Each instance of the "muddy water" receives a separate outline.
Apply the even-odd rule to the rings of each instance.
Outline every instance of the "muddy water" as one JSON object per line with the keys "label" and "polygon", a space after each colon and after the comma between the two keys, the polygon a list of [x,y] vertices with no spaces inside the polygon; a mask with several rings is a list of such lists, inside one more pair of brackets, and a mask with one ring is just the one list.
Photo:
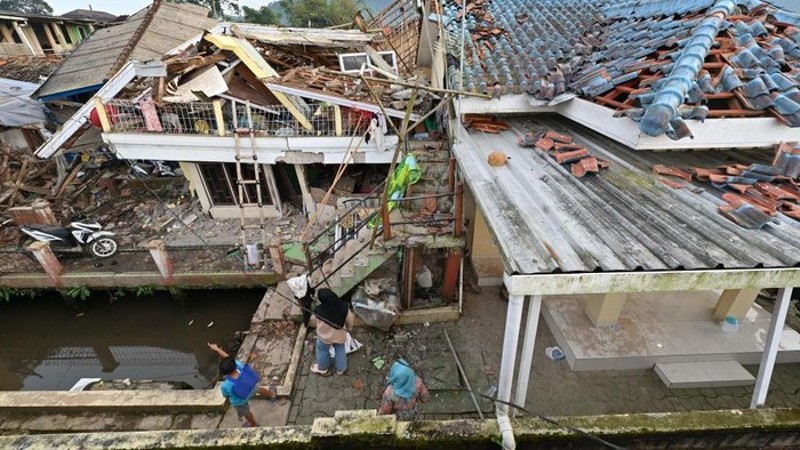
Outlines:
{"label": "muddy water", "polygon": [[206,342],[230,342],[237,331],[248,329],[251,318],[263,295],[264,290],[201,290],[185,292],[187,301],[177,302],[165,291],[139,298],[133,295],[112,300],[107,292],[94,292],[81,310],[68,307],[58,293],[50,293],[34,298],[21,298],[6,302],[0,301],[0,390],[67,390],[82,378],[123,379],[151,379],[161,381],[185,382],[195,388],[205,388],[216,376],[218,358],[207,347]]}

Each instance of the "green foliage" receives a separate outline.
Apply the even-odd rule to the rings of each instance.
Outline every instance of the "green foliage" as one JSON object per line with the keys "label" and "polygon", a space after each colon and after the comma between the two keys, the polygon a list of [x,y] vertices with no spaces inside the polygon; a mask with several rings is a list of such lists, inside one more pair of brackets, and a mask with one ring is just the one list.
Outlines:
{"label": "green foliage", "polygon": [[64,295],[71,298],[76,299],[85,300],[91,295],[91,291],[85,286],[79,286],[77,287],[72,287],[68,288],[64,291]]}
{"label": "green foliage", "polygon": [[279,24],[280,21],[278,15],[273,10],[266,6],[262,6],[258,9],[252,8],[243,5],[242,9],[244,21],[248,23],[253,23],[267,25],[272,25]]}
{"label": "green foliage", "polygon": [[139,286],[134,289],[134,294],[138,297],[143,297],[152,295],[155,291],[155,288],[151,286]]}
{"label": "green foliage", "polygon": [[27,14],[36,14],[51,15],[53,11],[52,7],[44,0],[0,0],[0,10],[10,11]]}
{"label": "green foliage", "polygon": [[284,13],[289,26],[320,28],[343,24],[352,22],[354,16],[358,9],[356,0],[277,0]]}
{"label": "green foliage", "polygon": [[225,14],[236,15],[240,14],[240,7],[237,0],[167,0],[174,3],[186,3],[193,4],[205,7],[210,11],[212,16],[219,18],[224,18]]}
{"label": "green foliage", "polygon": [[32,298],[37,295],[37,291],[33,289],[20,289],[4,287],[0,287],[0,301],[4,301],[8,302],[15,297],[25,297]]}

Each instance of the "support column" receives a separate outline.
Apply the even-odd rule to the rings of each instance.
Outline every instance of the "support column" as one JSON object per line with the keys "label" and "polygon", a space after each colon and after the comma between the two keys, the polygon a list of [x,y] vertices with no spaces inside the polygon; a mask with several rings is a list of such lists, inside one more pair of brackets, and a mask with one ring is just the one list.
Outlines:
{"label": "support column", "polygon": [[307,178],[306,180],[304,165],[300,164],[294,164],[296,175],[300,186],[303,204],[304,214],[308,216],[314,208],[314,201],[310,193]]}
{"label": "support column", "polygon": [[[506,402],[510,402],[511,398],[514,371],[524,300],[524,296],[516,295],[509,296],[508,303],[505,328],[501,363],[498,386],[498,399]],[[497,406],[507,412],[509,408],[508,405]]]}
{"label": "support column", "polygon": [[269,252],[272,262],[274,270],[279,280],[286,280],[286,273],[284,255],[282,246],[279,238],[274,238],[271,242],[269,248]]}
{"label": "support column", "polygon": [[58,23],[50,23],[54,33],[54,36],[58,42],[61,47],[61,51],[68,51],[71,47],[62,31]]}
{"label": "support column", "polygon": [[522,407],[525,406],[529,383],[536,338],[537,333],[542,301],[542,295],[535,295],[530,297],[528,304],[527,320],[517,381],[517,387],[514,403]]}
{"label": "support column", "polygon": [[16,42],[15,41],[11,33],[9,28],[4,24],[0,24],[0,34],[5,42],[10,44],[14,44]]}
{"label": "support column", "polygon": [[15,20],[12,25],[20,40],[26,45],[33,56],[44,56],[43,52],[40,48],[38,54],[36,48],[34,47],[22,28]]}
{"label": "support column", "polygon": [[29,250],[44,269],[54,286],[61,287],[63,284],[60,276],[64,269],[50,248],[50,244],[46,242],[37,241],[27,247],[27,250]]}
{"label": "support column", "polygon": [[760,289],[746,289],[724,290],[715,307],[714,318],[719,321],[723,320],[728,316],[736,317],[740,322],[747,312],[754,303],[760,291],[761,290]]}
{"label": "support column", "polygon": [[787,288],[779,289],[772,317],[766,338],[766,343],[762,357],[750,406],[751,410],[760,407],[764,407],[777,355],[779,345],[787,314],[793,288]]}
{"label": "support column", "polygon": [[96,96],[93,100],[102,128],[103,132],[111,132],[111,123],[108,116],[105,106],[101,98]]}
{"label": "support column", "polygon": [[[58,54],[58,50],[59,46],[54,37],[52,33],[50,28],[46,22],[41,24],[47,40],[50,46],[53,53]],[[30,24],[31,28],[34,26]]]}
{"label": "support column", "polygon": [[222,108],[222,101],[216,98],[213,102],[213,106],[215,115],[215,119],[217,127],[217,132],[218,136],[226,136],[226,129],[224,120],[224,116]]}
{"label": "support column", "polygon": [[173,265],[170,257],[167,251],[165,242],[161,240],[152,240],[147,245],[148,249],[161,275],[165,285],[171,285],[174,281],[174,276]]}
{"label": "support column", "polygon": [[450,303],[455,300],[458,286],[458,281],[462,256],[462,249],[458,248],[451,248],[449,251],[445,266],[444,274],[444,278],[442,290],[442,295],[444,303]]}
{"label": "support column", "polygon": [[606,293],[608,294],[588,295],[585,305],[585,312],[595,327],[605,327],[613,325],[617,323],[620,314],[625,302],[626,297],[626,293]]}

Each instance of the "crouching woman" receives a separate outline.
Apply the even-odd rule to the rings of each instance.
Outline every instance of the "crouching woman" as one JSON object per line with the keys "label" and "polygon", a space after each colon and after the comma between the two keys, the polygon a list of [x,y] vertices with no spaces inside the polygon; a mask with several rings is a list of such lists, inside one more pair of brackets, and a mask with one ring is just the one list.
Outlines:
{"label": "crouching woman", "polygon": [[402,421],[413,421],[416,417],[419,402],[425,403],[429,401],[429,395],[428,391],[420,377],[417,376],[414,371],[404,359],[399,359],[391,366],[387,380],[387,385],[382,398],[382,403],[378,410],[378,415],[396,414],[398,419]]}

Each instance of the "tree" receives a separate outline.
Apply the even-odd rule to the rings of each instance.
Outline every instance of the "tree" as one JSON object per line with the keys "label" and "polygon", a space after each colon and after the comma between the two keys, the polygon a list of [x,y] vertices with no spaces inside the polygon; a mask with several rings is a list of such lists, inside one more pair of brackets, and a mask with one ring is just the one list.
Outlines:
{"label": "tree", "polygon": [[214,17],[224,17],[226,13],[233,15],[238,15],[240,12],[240,7],[237,0],[167,0],[176,3],[189,3],[205,7],[209,9]]}
{"label": "tree", "polygon": [[26,14],[36,14],[51,15],[53,11],[52,7],[44,0],[0,0],[0,10],[11,11]]}
{"label": "tree", "polygon": [[279,24],[279,17],[273,10],[266,6],[262,6],[258,9],[252,8],[243,5],[242,10],[244,17],[244,22],[251,23],[269,25]]}
{"label": "tree", "polygon": [[355,0],[278,0],[280,6],[283,10],[289,25],[299,27],[306,27],[319,28],[342,24],[351,22],[355,14],[358,10]]}

